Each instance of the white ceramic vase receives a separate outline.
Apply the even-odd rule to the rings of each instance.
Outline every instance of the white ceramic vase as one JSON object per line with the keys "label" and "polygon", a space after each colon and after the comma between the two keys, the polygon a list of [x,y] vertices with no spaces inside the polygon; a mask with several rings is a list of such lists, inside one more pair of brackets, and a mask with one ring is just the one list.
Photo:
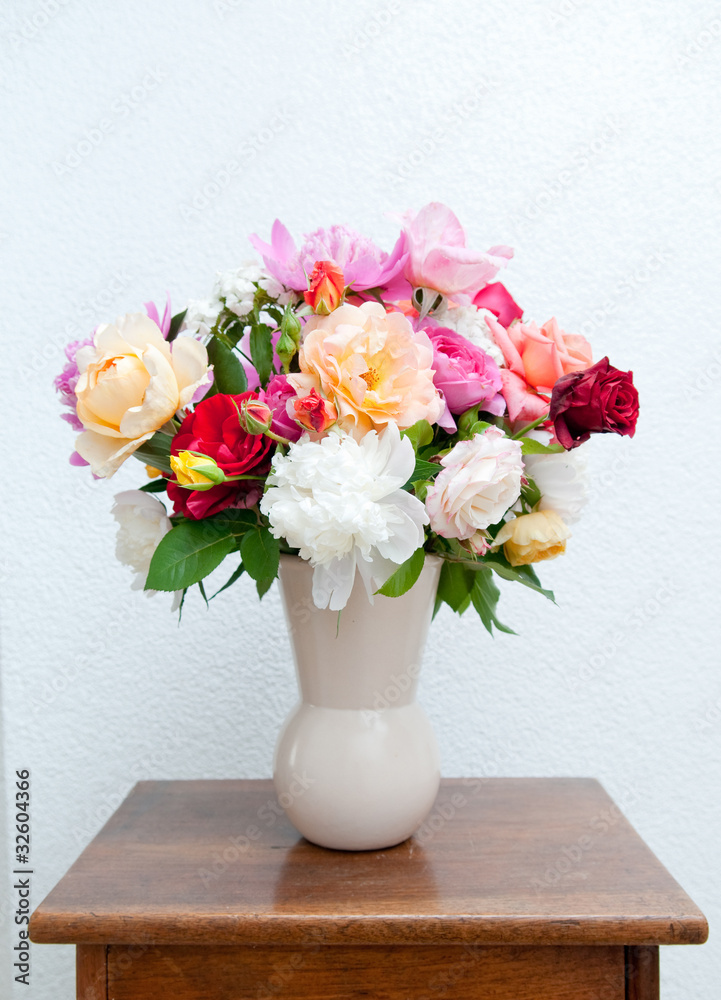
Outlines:
{"label": "white ceramic vase", "polygon": [[424,645],[433,610],[441,564],[440,558],[428,555],[420,578],[411,590],[399,598],[375,597],[372,606],[358,576],[346,608],[340,613],[315,608],[311,596],[312,569],[306,561],[294,556],[281,556],[280,587],[295,660],[301,699],[288,717],[279,736],[274,759],[274,781],[279,800],[293,824],[309,840],[321,846],[345,850],[370,850],[391,847],[411,836],[429,812],[437,794],[440,777],[438,749],[428,717],[415,698]]}

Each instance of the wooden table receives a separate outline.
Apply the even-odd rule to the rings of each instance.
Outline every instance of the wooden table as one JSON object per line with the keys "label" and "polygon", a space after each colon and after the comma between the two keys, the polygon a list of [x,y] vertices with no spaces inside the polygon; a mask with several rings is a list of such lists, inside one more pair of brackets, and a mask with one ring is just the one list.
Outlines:
{"label": "wooden table", "polygon": [[77,944],[77,996],[83,1000],[264,1000],[268,998],[411,998],[421,1000],[650,1000],[659,996],[658,945],[701,943],[707,938],[707,920],[634,831],[598,783],[589,779],[445,779],[432,814],[415,837],[394,849],[360,853],[330,852],[307,843],[290,825],[277,804],[270,781],[173,781],[140,783],[31,918],[33,942]]}

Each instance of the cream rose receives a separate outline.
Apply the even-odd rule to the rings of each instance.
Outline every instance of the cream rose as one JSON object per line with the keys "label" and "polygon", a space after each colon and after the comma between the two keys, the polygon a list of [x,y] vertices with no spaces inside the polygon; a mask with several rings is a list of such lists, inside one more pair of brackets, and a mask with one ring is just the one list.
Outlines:
{"label": "cream rose", "polygon": [[441,461],[443,468],[428,491],[425,502],[432,530],[445,538],[470,539],[478,532],[499,521],[520,496],[522,469],[522,452],[520,442],[507,438],[499,428],[492,426],[471,439],[457,443]]}
{"label": "cream rose", "polygon": [[76,440],[76,450],[90,465],[93,473],[100,477],[110,477],[126,459],[171,418],[178,409],[188,404],[199,387],[209,382],[207,350],[199,342],[189,337],[181,337],[169,345],[156,324],[144,314],[135,313],[120,317],[114,325],[101,325],[96,331],[93,345],[79,349],[76,359],[80,374],[75,389],[77,400],[77,415],[85,430]]}
{"label": "cream rose", "polygon": [[299,359],[301,373],[287,376],[298,395],[304,397],[314,388],[335,405],[340,427],[358,438],[373,429],[380,431],[392,421],[403,430],[423,418],[432,424],[442,415],[444,405],[433,383],[433,349],[427,334],[414,331],[408,319],[400,313],[386,311],[379,303],[367,302],[361,306],[343,305],[324,317],[314,316],[306,323]]}
{"label": "cream rose", "polygon": [[529,514],[522,515],[507,522],[495,537],[493,548],[503,544],[505,557],[512,566],[524,565],[554,558],[565,551],[566,542],[571,533],[562,518],[553,510],[540,510]]}

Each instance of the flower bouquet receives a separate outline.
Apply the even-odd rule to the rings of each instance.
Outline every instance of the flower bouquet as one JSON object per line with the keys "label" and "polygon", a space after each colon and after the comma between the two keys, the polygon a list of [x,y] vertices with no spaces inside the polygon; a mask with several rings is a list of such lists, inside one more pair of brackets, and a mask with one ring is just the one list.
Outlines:
{"label": "flower bouquet", "polygon": [[119,523],[117,556],[137,572],[135,587],[176,593],[176,607],[195,584],[208,600],[204,580],[226,560],[232,565],[224,590],[247,572],[262,597],[277,576],[280,553],[296,554],[313,568],[312,596],[316,607],[342,610],[359,575],[369,595],[402,596],[419,578],[428,552],[443,560],[435,608],[445,602],[458,614],[473,606],[488,630],[507,629],[497,618],[497,575],[552,597],[540,584],[532,565],[563,553],[585,496],[577,448],[594,433],[634,434],[639,402],[631,375],[594,358],[584,337],[564,332],[554,317],[541,325],[529,319],[496,276],[513,255],[506,245],[479,252],[468,249],[462,225],[448,207],[435,203],[400,218],[401,232],[390,254],[345,226],[320,229],[304,238],[299,250],[287,229],[276,220],[269,244],[254,235],[250,241],[262,259],[219,275],[211,296],[174,315],[153,305],[97,328],[88,340],[67,346],[67,365],[56,381],[71,425],[79,432],[71,462],[107,479],[131,456],[145,466],[146,485],[116,495],[114,514]]}

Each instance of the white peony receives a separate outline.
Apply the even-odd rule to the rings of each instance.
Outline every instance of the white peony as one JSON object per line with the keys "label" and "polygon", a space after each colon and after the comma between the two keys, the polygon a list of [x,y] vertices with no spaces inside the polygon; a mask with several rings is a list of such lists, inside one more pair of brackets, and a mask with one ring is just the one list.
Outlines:
{"label": "white peony", "polygon": [[445,299],[442,306],[433,314],[433,318],[442,326],[453,330],[489,355],[499,366],[505,366],[504,356],[496,343],[486,322],[486,317],[494,315],[487,310],[473,306],[460,306],[449,308]]}
{"label": "white peony", "polygon": [[[120,562],[132,568],[136,574],[130,589],[143,590],[153,554],[161,540],[173,526],[163,504],[152,496],[140,490],[126,490],[115,495],[115,502],[111,512],[119,524],[116,541],[116,555]],[[180,592],[177,592],[173,605],[173,611],[179,605]],[[156,591],[147,591],[150,595]]]}
{"label": "white peony", "polygon": [[530,455],[524,456],[524,467],[527,473],[535,482],[542,495],[538,508],[542,511],[553,511],[560,515],[566,524],[572,524],[578,521],[582,510],[588,499],[588,481],[586,461],[585,457],[579,455],[578,449],[561,453]]}
{"label": "white peony", "polygon": [[504,435],[499,428],[492,426],[470,439],[458,442],[441,461],[443,468],[427,492],[426,505],[432,530],[444,538],[469,539],[500,520],[519,497],[523,470],[521,444]]}
{"label": "white peony", "polygon": [[358,569],[372,603],[372,594],[423,544],[427,516],[422,502],[402,488],[414,470],[415,456],[410,440],[401,437],[397,425],[391,422],[380,436],[372,430],[359,441],[345,434],[331,433],[318,442],[305,435],[290,447],[286,455],[275,454],[267,490],[260,504],[261,511],[268,516],[274,536],[284,539],[314,566],[313,599],[317,607],[341,610],[348,601]]}

